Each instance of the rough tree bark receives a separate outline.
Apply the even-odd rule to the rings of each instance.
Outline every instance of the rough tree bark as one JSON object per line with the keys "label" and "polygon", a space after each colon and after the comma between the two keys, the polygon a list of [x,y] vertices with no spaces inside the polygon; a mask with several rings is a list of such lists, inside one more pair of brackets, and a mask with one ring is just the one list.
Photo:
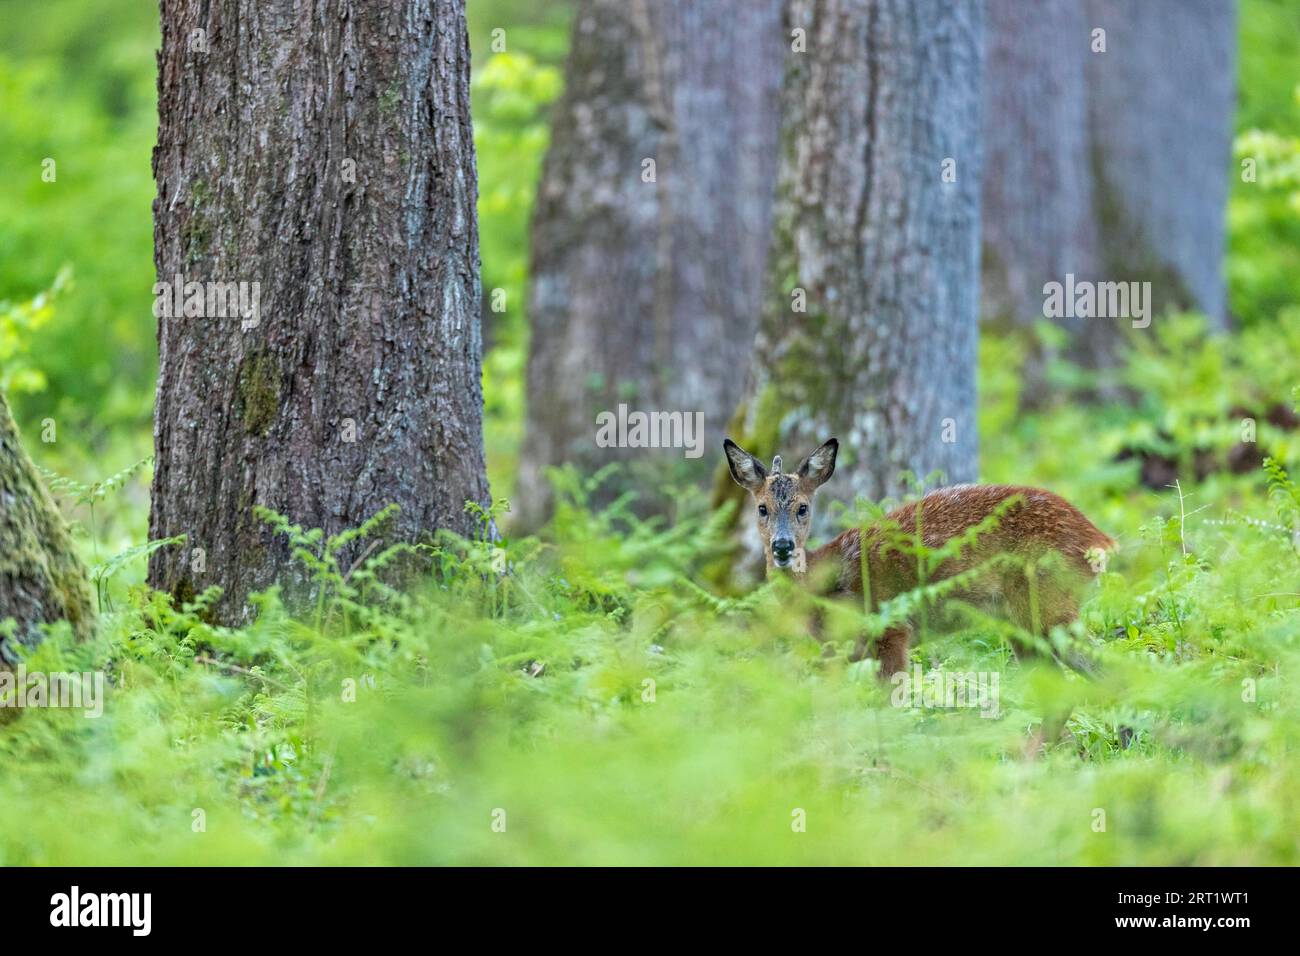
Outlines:
{"label": "rough tree bark", "polygon": [[[1048,0],[1034,5],[1012,0],[989,0],[988,58],[985,102],[984,257],[984,317],[996,323],[1027,324],[1043,319],[1044,283],[1065,281],[1066,272],[1088,281],[1151,281],[1153,316],[1168,308],[1195,308],[1207,314],[1212,328],[1225,328],[1227,315],[1222,269],[1234,94],[1235,6],[1232,0]],[[1100,368],[1113,363],[1131,321],[1065,318],[1054,320],[1073,335],[1072,357]],[[1105,52],[1093,52],[1095,29],[1105,30]]]}
{"label": "rough tree bark", "polygon": [[[40,638],[39,625],[67,619],[77,636],[88,637],[93,628],[93,611],[85,569],[77,556],[64,521],[19,440],[18,432],[5,399],[0,393],[0,625],[11,619],[14,625],[13,636],[18,643],[33,644]],[[0,667],[15,663],[14,653],[0,626]]]}
{"label": "rough tree bark", "polygon": [[[632,409],[704,412],[706,456],[682,468],[687,478],[706,477],[730,412],[738,402],[760,309],[775,176],[779,92],[785,48],[781,32],[781,0],[583,0],[576,14],[564,96],[557,108],[533,221],[527,419],[514,512],[519,526],[534,527],[546,518],[551,503],[546,468],[570,461],[586,472],[614,460],[633,461],[666,476],[669,462],[684,463],[682,451],[597,448],[595,416],[624,402]],[[631,480],[643,492],[652,492],[653,478],[640,482],[633,466]],[[655,161],[654,183],[642,180],[646,159]]]}
{"label": "rough tree bark", "polygon": [[982,3],[966,0],[790,0],[789,27],[806,31],[807,52],[791,55],[784,96],[783,137],[770,282],[747,399],[733,426],[739,443],[756,454],[782,453],[790,469],[827,437],[839,437],[841,458],[823,496],[852,500],[855,493],[877,499],[906,490],[899,473],[943,471],[949,482],[971,481],[977,474],[975,379],[978,301],[980,136],[979,95],[982,54]]}
{"label": "rough tree bark", "polygon": [[469,109],[469,52],[462,0],[243,0],[216,5],[200,0],[162,0],[162,48],[159,54],[159,140],[154,154],[156,267],[160,281],[260,282],[260,319],[254,328],[240,316],[161,317],[151,536],[189,535],[185,549],[163,549],[150,559],[150,583],[183,598],[215,583],[226,589],[214,616],[229,623],[248,619],[247,593],[279,579],[294,587],[298,573],[284,545],[252,514],[255,504],[270,507],[300,524],[333,532],[358,524],[391,502],[401,506],[391,537],[415,541],[439,529],[474,533],[464,502],[488,503],[481,424],[480,292],[475,163]]}

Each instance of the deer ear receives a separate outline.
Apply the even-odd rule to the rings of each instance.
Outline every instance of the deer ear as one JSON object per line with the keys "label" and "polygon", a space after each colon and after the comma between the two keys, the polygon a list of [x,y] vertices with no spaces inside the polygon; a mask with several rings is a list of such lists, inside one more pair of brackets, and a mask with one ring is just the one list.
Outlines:
{"label": "deer ear", "polygon": [[838,439],[831,438],[820,446],[802,462],[798,470],[800,480],[810,492],[827,481],[833,475],[838,449]]}
{"label": "deer ear", "polygon": [[724,442],[724,450],[726,454],[731,475],[736,482],[753,493],[763,486],[767,473],[761,462],[727,438]]}

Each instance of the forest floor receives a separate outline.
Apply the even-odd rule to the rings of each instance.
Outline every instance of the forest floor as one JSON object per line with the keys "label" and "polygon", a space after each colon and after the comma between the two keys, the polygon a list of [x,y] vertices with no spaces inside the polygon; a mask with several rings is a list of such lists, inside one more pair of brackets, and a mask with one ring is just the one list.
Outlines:
{"label": "forest floor", "polygon": [[828,659],[807,635],[806,604],[777,582],[738,596],[716,593],[702,573],[726,551],[725,518],[692,501],[671,527],[583,507],[584,481],[562,475],[563,506],[545,535],[488,546],[447,542],[438,583],[413,593],[388,593],[364,569],[346,580],[326,557],[316,566],[328,598],[306,618],[290,616],[270,592],[254,626],[230,630],[204,624],[201,605],[176,610],[141,586],[138,553],[106,570],[99,638],[80,645],[59,629],[24,662],[27,672],[105,672],[103,716],[53,708],[0,712],[0,864],[1160,864],[1300,863],[1300,711],[1293,685],[1300,660],[1300,493],[1279,464],[1267,470],[1251,457],[1260,451],[1295,469],[1298,433],[1260,419],[1243,467],[1241,411],[1292,399],[1276,356],[1280,329],[1300,355],[1300,320],[1290,315],[1262,342],[1240,335],[1229,348],[1205,339],[1192,320],[1165,322],[1159,340],[1137,351],[1118,382],[1133,389],[1126,400],[1088,407],[1073,393],[1063,366],[1058,402],[1030,413],[1017,401],[1019,346],[991,337],[984,344],[981,409],[984,480],[1038,483],[1072,499],[1123,547],[1086,602],[1076,634],[1103,663],[1092,678],[1010,653],[1006,626],[976,619],[956,633],[929,633],[913,654],[916,667],[997,679],[995,706],[938,707],[923,698],[899,701],[867,663],[847,663],[852,628],[832,634],[841,652]]}

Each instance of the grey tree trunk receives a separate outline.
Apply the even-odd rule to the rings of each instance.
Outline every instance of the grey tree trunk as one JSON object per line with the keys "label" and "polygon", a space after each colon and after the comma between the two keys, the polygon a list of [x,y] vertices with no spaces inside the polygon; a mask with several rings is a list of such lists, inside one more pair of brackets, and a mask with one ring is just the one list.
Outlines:
{"label": "grey tree trunk", "polygon": [[[1227,312],[1222,271],[1234,96],[1235,6],[1232,0],[1048,0],[1030,5],[1016,0],[989,0],[988,61],[984,117],[987,148],[984,185],[983,314],[990,321],[1022,325],[1043,319],[1044,285],[1073,273],[1077,281],[1151,281],[1152,317],[1171,307],[1204,311],[1214,328],[1226,327]],[[1133,323],[1128,318],[1054,319],[1073,336],[1072,357],[1100,368],[1112,364]],[[1093,52],[1097,29],[1104,30],[1105,52]]]}
{"label": "grey tree trunk", "polygon": [[[791,55],[784,96],[783,136],[770,285],[747,402],[734,425],[737,441],[756,454],[782,453],[790,469],[827,437],[840,438],[840,460],[823,496],[852,500],[856,493],[876,499],[905,490],[899,473],[942,471],[950,483],[974,480],[977,470],[975,387],[978,298],[980,165],[979,94],[983,46],[982,1],[966,0],[790,0],[789,25],[806,31],[807,52]],[[800,293],[806,294],[806,312],[798,311]]]}
{"label": "grey tree trunk", "polygon": [[[628,480],[644,493],[673,472],[687,479],[707,477],[728,416],[740,398],[761,302],[776,164],[779,94],[785,48],[781,30],[781,0],[582,0],[575,18],[564,97],[557,107],[533,220],[527,414],[514,515],[519,526],[532,528],[544,521],[552,504],[545,469],[569,461],[586,473],[612,461],[633,462]],[[705,457],[687,461],[682,450],[597,448],[596,416],[622,402],[631,410],[703,412]],[[647,182],[646,160],[654,160],[654,182]]]}
{"label": "grey tree trunk", "polygon": [[983,111],[985,143],[982,200],[982,313],[989,321],[1028,324],[1043,316],[1044,285],[1072,272],[1082,279],[1096,279],[1098,271],[1099,230],[1092,187],[1088,121],[1089,104],[1086,71],[1089,35],[1087,8],[1080,0],[1044,0],[1029,5],[1019,0],[989,0]]}
{"label": "grey tree trunk", "polygon": [[189,535],[186,549],[164,549],[150,559],[150,583],[183,598],[216,583],[225,589],[216,619],[235,623],[250,617],[247,594],[278,579],[294,589],[300,579],[286,547],[252,512],[264,505],[303,525],[333,533],[358,524],[391,502],[402,508],[389,530],[391,540],[420,540],[439,529],[475,533],[465,502],[488,503],[482,434],[480,292],[475,163],[469,108],[469,49],[462,0],[375,0],[371,2],[163,0],[159,87],[160,129],[155,155],[155,257],[159,281],[260,282],[260,317],[222,317],[210,301],[204,316],[161,316],[151,536]]}
{"label": "grey tree trunk", "polygon": [[33,644],[40,638],[40,625],[67,619],[78,637],[88,637],[93,629],[93,612],[85,569],[78,557],[64,521],[19,440],[18,432],[5,399],[0,393],[0,668],[16,661],[7,633],[6,621],[11,622],[13,639],[22,644]]}
{"label": "grey tree trunk", "polygon": [[[1107,279],[1151,281],[1156,312],[1167,307],[1195,308],[1206,313],[1214,326],[1225,328],[1227,316],[1224,281],[1225,217],[1232,152],[1232,123],[1235,106],[1236,17],[1234,0],[1089,0],[1089,13],[1096,26],[1106,30],[1107,53],[1089,56],[1090,122],[1097,208],[1101,224],[1101,267]],[[1107,355],[1114,335],[1099,343],[1090,335],[1092,354]]]}

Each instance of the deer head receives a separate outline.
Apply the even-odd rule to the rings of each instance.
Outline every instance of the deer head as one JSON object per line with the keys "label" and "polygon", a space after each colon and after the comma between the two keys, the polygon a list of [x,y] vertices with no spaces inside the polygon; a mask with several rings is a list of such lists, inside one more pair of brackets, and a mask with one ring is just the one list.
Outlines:
{"label": "deer head", "polygon": [[839,442],[832,437],[805,459],[793,474],[783,473],[781,456],[774,457],[770,473],[759,460],[728,439],[723,442],[732,478],[753,495],[757,525],[769,573],[774,569],[787,569],[800,574],[806,570],[805,544],[811,527],[813,497],[817,489],[833,475]]}

